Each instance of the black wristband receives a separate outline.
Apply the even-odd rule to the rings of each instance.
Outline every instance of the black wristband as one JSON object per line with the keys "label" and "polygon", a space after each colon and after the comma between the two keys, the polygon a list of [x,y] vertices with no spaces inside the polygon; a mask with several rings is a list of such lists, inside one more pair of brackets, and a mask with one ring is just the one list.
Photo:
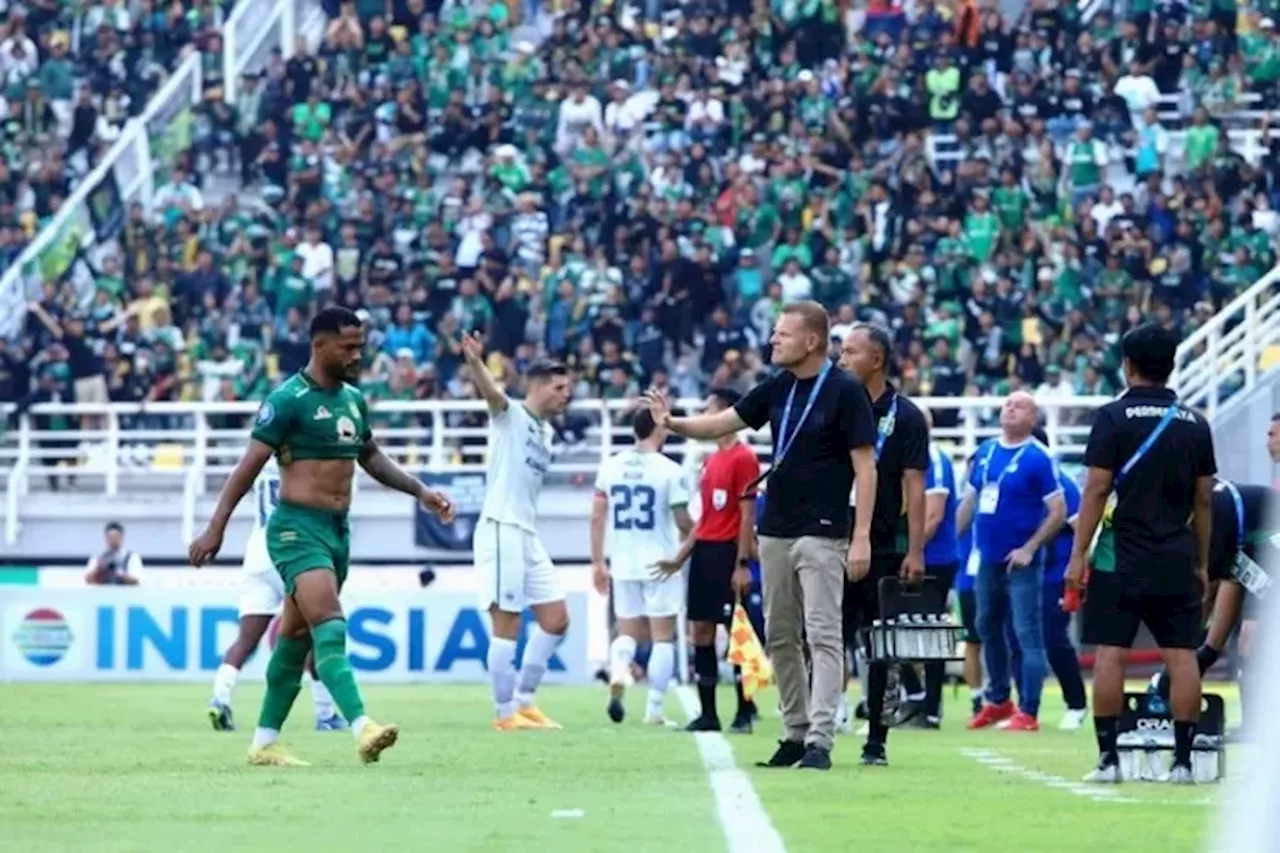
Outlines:
{"label": "black wristband", "polygon": [[737,560],[737,565],[744,568],[749,567],[750,563],[749,559],[745,557],[739,557]]}

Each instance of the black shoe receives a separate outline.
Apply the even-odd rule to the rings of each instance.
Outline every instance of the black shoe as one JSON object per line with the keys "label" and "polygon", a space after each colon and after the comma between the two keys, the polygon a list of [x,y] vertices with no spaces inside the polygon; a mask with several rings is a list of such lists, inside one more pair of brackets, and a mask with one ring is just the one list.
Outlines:
{"label": "black shoe", "polygon": [[868,742],[863,748],[861,756],[861,763],[865,766],[888,766],[886,750],[884,745],[876,742]]}
{"label": "black shoe", "polygon": [[684,731],[689,732],[720,732],[722,729],[719,719],[715,717],[699,716],[693,720],[685,727]]}
{"label": "black shoe", "polygon": [[746,715],[751,722],[759,721],[760,717],[760,713],[757,706],[753,700],[749,700],[746,704]]}
{"label": "black shoe", "polygon": [[910,725],[914,728],[929,730],[939,730],[941,727],[941,718],[935,715],[922,715],[915,718]]}
{"label": "black shoe", "polygon": [[620,697],[612,697],[608,705],[607,712],[610,719],[615,723],[622,723],[625,717],[625,707]]}
{"label": "black shoe", "polygon": [[806,748],[802,743],[784,740],[779,742],[778,748],[769,760],[755,763],[757,767],[772,768],[792,768],[806,755]]}
{"label": "black shoe", "polygon": [[744,734],[749,735],[753,733],[753,728],[752,719],[749,712],[744,711],[736,715],[728,731],[733,734]]}
{"label": "black shoe", "polygon": [[865,700],[860,700],[855,707],[854,714],[855,718],[859,720],[869,720],[869,714],[867,705]]}
{"label": "black shoe", "polygon": [[800,761],[795,765],[797,769],[830,770],[832,766],[830,751],[814,745],[810,745],[805,748],[804,753]]}

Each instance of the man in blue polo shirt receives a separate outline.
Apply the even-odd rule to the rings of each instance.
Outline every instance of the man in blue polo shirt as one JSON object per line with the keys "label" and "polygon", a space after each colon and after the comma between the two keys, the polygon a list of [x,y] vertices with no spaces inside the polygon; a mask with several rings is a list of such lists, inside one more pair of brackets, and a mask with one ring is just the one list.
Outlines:
{"label": "man in blue polo shirt", "polygon": [[[1045,671],[1043,608],[1044,546],[1050,543],[1066,521],[1066,509],[1056,465],[1047,448],[1032,438],[1038,414],[1034,398],[1022,391],[1008,396],[1000,415],[1001,437],[984,442],[975,455],[957,522],[961,536],[974,524],[979,563],[976,580],[977,628],[982,643],[988,678],[984,708],[968,723],[971,729],[986,728],[1007,720],[1006,731],[1035,731],[1039,729],[1038,712]],[[1017,644],[1022,650],[1019,703],[1016,709],[1011,699],[1009,646],[1005,640],[1005,621],[1011,621]]]}
{"label": "man in blue polo shirt", "polygon": [[[1067,709],[1059,727],[1064,730],[1079,730],[1087,719],[1087,699],[1076,648],[1070,638],[1071,615],[1063,610],[1064,580],[1074,537],[1074,524],[1081,500],[1080,488],[1074,480],[1059,468],[1058,481],[1063,491],[1067,522],[1046,548],[1044,581],[1042,591],[1044,646],[1048,664],[1060,684]],[[1006,623],[1006,632],[1011,650],[1011,669],[1016,675],[1020,668],[1021,654],[1010,626]],[[1032,434],[1039,443],[1047,445],[1047,435],[1038,427]]]}
{"label": "man in blue polo shirt", "polygon": [[[958,499],[953,464],[948,454],[944,452],[931,440],[928,446],[928,468],[925,473],[926,506],[924,532],[926,543],[924,555],[926,577],[934,578],[943,596],[952,587],[959,569],[956,527],[956,514]],[[925,664],[925,707],[921,727],[935,729],[940,727],[942,689],[945,676],[945,664],[941,661],[930,661]],[[926,421],[932,429],[932,418],[928,411],[924,410]]]}

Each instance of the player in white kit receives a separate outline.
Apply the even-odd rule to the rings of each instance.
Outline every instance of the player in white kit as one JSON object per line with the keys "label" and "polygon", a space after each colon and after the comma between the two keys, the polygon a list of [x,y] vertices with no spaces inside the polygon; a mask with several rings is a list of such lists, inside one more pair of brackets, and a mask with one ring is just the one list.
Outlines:
{"label": "player in white kit", "polygon": [[[273,456],[262,469],[254,485],[254,528],[246,545],[242,568],[242,593],[239,606],[239,634],[226,653],[215,675],[212,698],[209,702],[207,712],[214,729],[221,731],[234,731],[234,720],[231,707],[232,695],[241,668],[257,648],[274,618],[280,613],[284,598],[283,580],[270,561],[266,541],[267,524],[278,502],[280,490],[280,475],[277,461]],[[312,674],[312,689],[316,715],[316,729],[322,731],[345,730],[348,724],[336,711],[328,689]],[[309,654],[305,667],[310,673],[314,666]]]}
{"label": "player in white kit", "polygon": [[[636,412],[632,428],[637,439],[636,447],[618,453],[603,463],[596,478],[591,525],[591,545],[594,585],[601,594],[612,594],[618,634],[610,647],[610,698],[607,714],[616,723],[625,719],[624,693],[630,678],[638,640],[648,631],[652,649],[647,670],[649,687],[645,723],[665,725],[662,713],[665,694],[674,674],[676,621],[685,599],[685,579],[681,573],[654,579],[653,566],[679,550],[694,525],[688,511],[689,491],[682,467],[660,452],[668,432],[655,424],[647,408]],[[608,563],[605,559],[606,534],[608,542]]]}
{"label": "player in white kit", "polygon": [[[492,634],[487,659],[496,711],[495,728],[502,731],[532,728],[561,728],[534,705],[534,694],[555,651],[568,629],[568,614],[555,569],[538,536],[535,522],[537,501],[551,457],[552,428],[546,420],[565,411],[570,395],[570,374],[563,364],[539,360],[525,372],[526,390],[524,401],[510,400],[483,362],[483,342],[476,336],[467,336],[461,341],[468,369],[490,412],[487,477],[485,499],[473,540],[474,557],[480,584],[480,604],[492,617]],[[517,674],[514,661],[525,607],[531,608],[537,620],[525,647],[521,669]]]}

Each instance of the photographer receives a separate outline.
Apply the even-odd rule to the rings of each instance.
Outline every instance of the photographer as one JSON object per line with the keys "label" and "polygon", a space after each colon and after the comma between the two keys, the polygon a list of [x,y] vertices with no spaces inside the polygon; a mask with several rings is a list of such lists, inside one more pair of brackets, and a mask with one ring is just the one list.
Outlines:
{"label": "photographer", "polygon": [[124,529],[118,522],[109,522],[104,529],[105,550],[88,561],[85,582],[89,585],[117,585],[134,586],[139,585],[143,571],[143,563],[140,556],[124,547]]}

